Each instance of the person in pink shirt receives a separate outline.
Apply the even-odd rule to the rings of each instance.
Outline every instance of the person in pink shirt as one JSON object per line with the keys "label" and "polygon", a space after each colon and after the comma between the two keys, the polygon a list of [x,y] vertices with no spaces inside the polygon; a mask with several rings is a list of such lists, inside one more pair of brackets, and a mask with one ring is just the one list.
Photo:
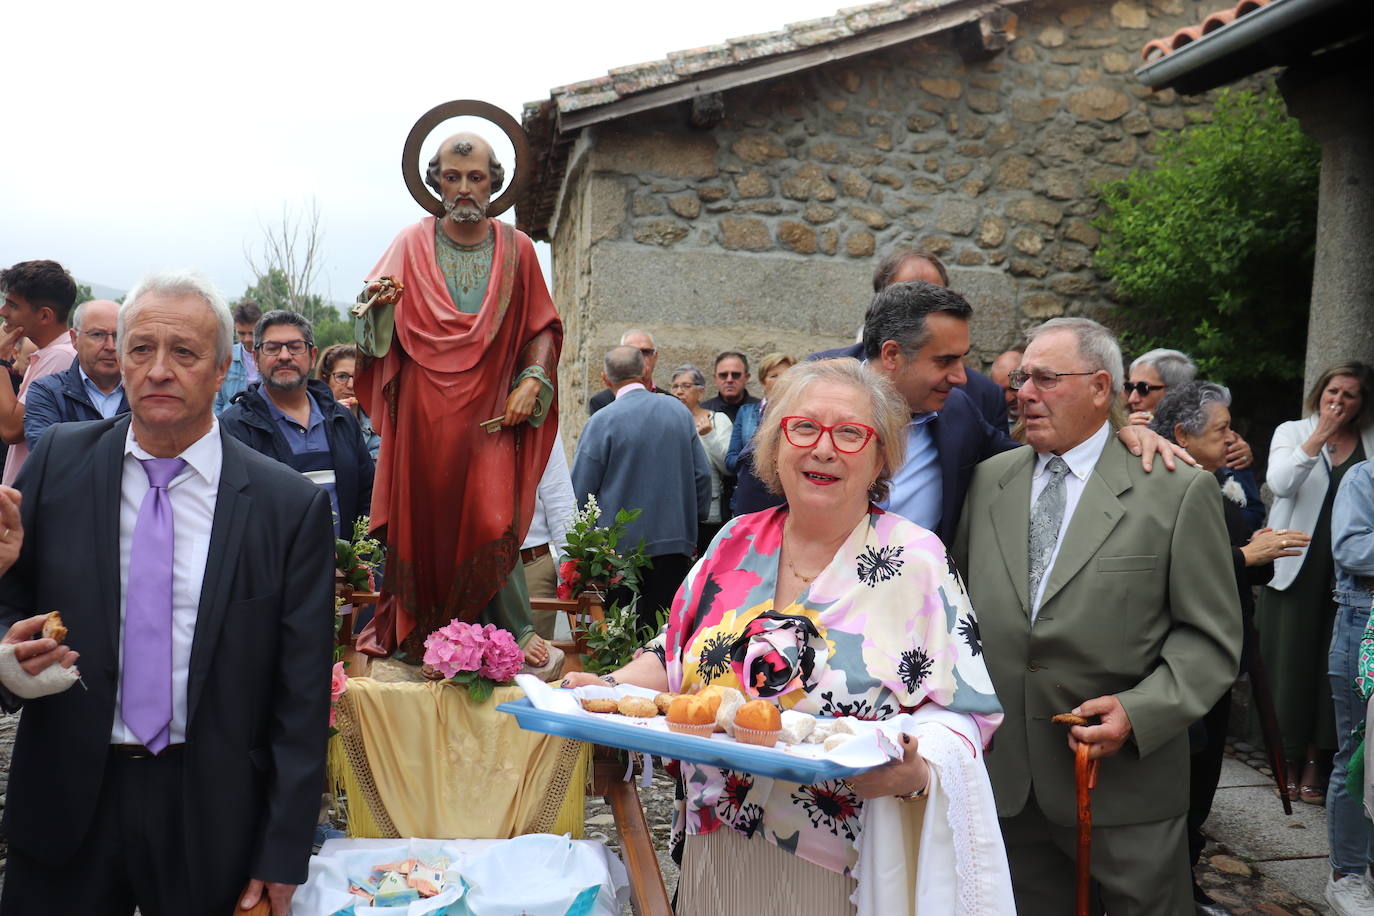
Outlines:
{"label": "person in pink shirt", "polygon": [[0,272],[0,292],[5,297],[0,312],[4,322],[0,327],[0,352],[8,352],[25,336],[39,347],[30,359],[17,395],[6,385],[0,385],[0,439],[10,446],[0,482],[7,486],[13,483],[28,455],[24,434],[24,403],[28,388],[35,379],[70,368],[76,356],[68,329],[68,319],[77,297],[77,285],[69,272],[53,260],[36,260],[18,263]]}

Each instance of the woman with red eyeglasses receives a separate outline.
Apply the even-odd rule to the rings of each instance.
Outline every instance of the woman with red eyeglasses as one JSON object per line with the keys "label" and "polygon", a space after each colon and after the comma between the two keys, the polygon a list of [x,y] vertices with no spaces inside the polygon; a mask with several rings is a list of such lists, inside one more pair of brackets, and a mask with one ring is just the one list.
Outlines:
{"label": "woman with red eyeglasses", "polygon": [[[662,637],[611,677],[618,682],[683,693],[718,684],[812,715],[889,721],[901,758],[857,776],[807,786],[696,764],[681,763],[684,794],[674,825],[674,846],[682,849],[678,914],[840,914],[861,913],[951,913],[959,900],[980,900],[979,913],[1013,913],[1009,874],[981,753],[1003,717],[983,661],[978,625],[962,583],[936,535],[873,504],[884,497],[892,471],[903,463],[909,408],[890,382],[850,358],[798,364],[777,380],[756,439],[756,473],[786,504],[728,521],[678,591]],[[595,683],[593,675],[575,674],[564,684]]]}

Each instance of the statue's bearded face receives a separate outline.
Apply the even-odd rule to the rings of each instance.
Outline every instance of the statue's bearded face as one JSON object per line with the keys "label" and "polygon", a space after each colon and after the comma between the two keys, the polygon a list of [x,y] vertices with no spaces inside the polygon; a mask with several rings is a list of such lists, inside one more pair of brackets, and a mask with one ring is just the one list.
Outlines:
{"label": "statue's bearded face", "polygon": [[470,143],[462,145],[463,151],[445,149],[440,155],[438,180],[446,218],[458,223],[475,223],[484,219],[491,195],[490,156],[488,151]]}

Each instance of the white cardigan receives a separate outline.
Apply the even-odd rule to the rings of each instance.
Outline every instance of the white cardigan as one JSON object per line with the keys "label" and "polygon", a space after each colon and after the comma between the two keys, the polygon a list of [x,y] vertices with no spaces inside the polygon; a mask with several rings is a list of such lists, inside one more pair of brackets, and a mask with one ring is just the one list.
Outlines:
{"label": "white cardigan", "polygon": [[[1271,444],[1266,480],[1275,497],[1267,523],[1271,528],[1299,530],[1312,535],[1330,482],[1330,464],[1324,450],[1314,457],[1306,454],[1300,447],[1317,427],[1316,415],[1304,419],[1285,422],[1276,428]],[[1280,591],[1286,590],[1296,578],[1306,557],[1305,553],[1298,556],[1277,558],[1274,563],[1274,575],[1268,586]],[[1361,436],[1366,457],[1374,459],[1374,423],[1363,430]]]}

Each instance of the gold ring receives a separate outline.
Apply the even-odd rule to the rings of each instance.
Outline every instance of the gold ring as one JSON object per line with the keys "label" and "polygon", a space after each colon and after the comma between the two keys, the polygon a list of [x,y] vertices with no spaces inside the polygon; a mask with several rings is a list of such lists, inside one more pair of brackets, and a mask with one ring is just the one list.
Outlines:
{"label": "gold ring", "polygon": [[1281,546],[1286,549],[1288,547],[1288,543],[1286,540],[1282,541],[1281,542]]}

